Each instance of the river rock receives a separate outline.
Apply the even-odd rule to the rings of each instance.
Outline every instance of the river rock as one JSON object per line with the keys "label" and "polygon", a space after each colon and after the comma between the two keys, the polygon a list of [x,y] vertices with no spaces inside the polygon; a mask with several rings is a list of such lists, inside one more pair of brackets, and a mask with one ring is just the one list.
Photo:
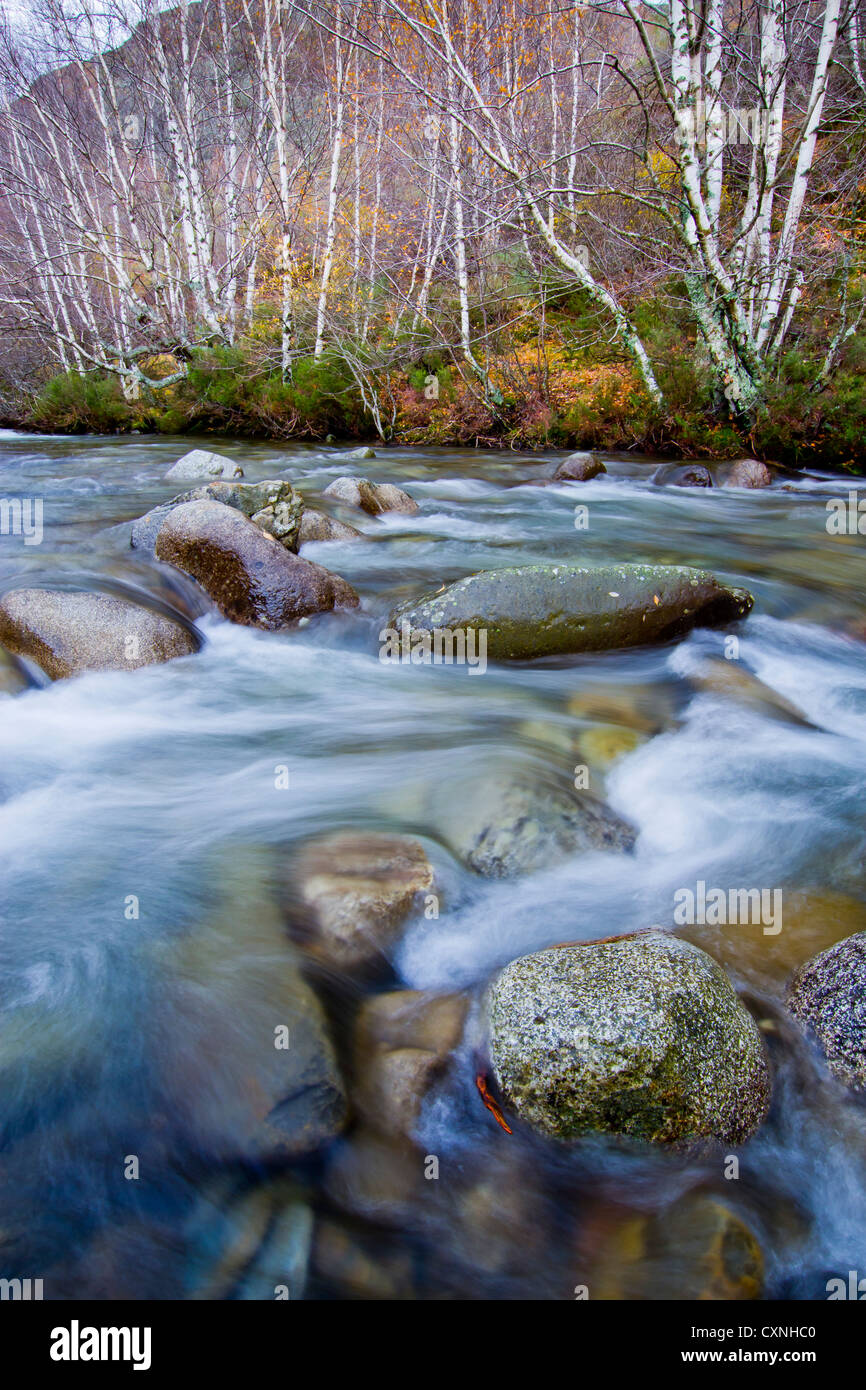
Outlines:
{"label": "river rock", "polygon": [[633,1214],[610,1221],[591,1223],[590,1239],[594,1234],[598,1252],[590,1256],[585,1280],[591,1300],[659,1300],[742,1301],[760,1298],[764,1281],[764,1258],[755,1232],[732,1206],[709,1193],[695,1192],[687,1195],[658,1213]]}
{"label": "river rock", "polygon": [[356,1073],[358,1080],[356,1101],[361,1116],[371,1128],[386,1134],[411,1138],[427,1094],[444,1073],[447,1063],[460,1041],[469,1003],[465,995],[438,995],[423,991],[402,990],[373,995],[361,1006],[355,1028]]}
{"label": "river rock", "polygon": [[129,534],[127,543],[130,548],[141,551],[152,556],[155,552],[156,538],[163,523],[174,508],[184,499],[178,498],[153,508],[140,517],[134,519],[129,525]]}
{"label": "river rock", "polygon": [[656,929],[631,936],[551,948],[514,961],[495,978],[485,997],[493,1070],[505,1105],[529,1126],[546,1135],[568,1140],[595,1130],[657,1143],[690,1145],[714,1139],[730,1144],[743,1143],[762,1121],[769,1106],[770,1080],[761,1034],[720,966],[701,949]]}
{"label": "river rock", "polygon": [[405,1242],[393,1236],[389,1239],[381,1233],[352,1231],[336,1221],[324,1217],[316,1223],[314,1254],[314,1267],[317,1275],[337,1287],[337,1296],[341,1298],[348,1296],[365,1300],[390,1301],[412,1300],[417,1297],[414,1251],[406,1248]]}
{"label": "river rock", "polygon": [[160,1065],[158,1094],[160,1110],[188,1134],[197,1151],[223,1162],[257,1162],[300,1157],[324,1147],[345,1127],[348,1101],[323,1004],[303,974],[304,958],[288,939],[279,908],[266,886],[274,873],[270,857],[233,844],[201,866],[207,905],[196,922],[152,944],[148,962],[159,978],[147,1025]]}
{"label": "river rock", "polygon": [[185,1297],[192,1300],[274,1301],[303,1298],[311,1249],[314,1214],[290,1179],[278,1178],[245,1190],[233,1191],[231,1182],[219,1177],[203,1193],[184,1226],[183,1254]]}
{"label": "river rock", "polygon": [[303,499],[286,479],[273,479],[257,483],[243,484],[220,481],[209,485],[188,500],[193,500],[202,495],[239,510],[261,528],[276,538],[286,549],[294,551],[298,545],[298,536],[303,509]]}
{"label": "river rock", "polygon": [[581,732],[576,742],[577,751],[587,764],[599,772],[606,773],[615,763],[641,746],[646,740],[646,736],[633,729],[614,724],[608,725],[597,725]]}
{"label": "river rock", "polygon": [[180,458],[164,475],[167,480],[178,481],[189,481],[216,478],[243,478],[243,469],[232,460],[213,452],[195,448]]}
{"label": "river rock", "polygon": [[705,466],[696,464],[684,465],[667,464],[662,466],[655,471],[651,478],[651,482],[657,485],[670,485],[682,487],[692,487],[709,488],[713,486],[712,476]]}
{"label": "river rock", "polygon": [[362,539],[364,534],[355,528],[315,509],[305,508],[301,517],[298,535],[298,547],[310,542],[351,541]]}
{"label": "river rock", "polygon": [[366,460],[375,459],[377,456],[374,449],[369,446],[360,446],[344,453],[343,457],[348,458]]}
{"label": "river rock", "polygon": [[220,481],[186,492],[155,508],[131,523],[130,546],[153,554],[159,529],[170,512],[183,503],[199,500],[213,500],[240,511],[262,529],[273,535],[288,550],[296,551],[299,543],[299,531],[304,508],[302,498],[287,480],[277,479],[249,484]]}
{"label": "river rock", "polygon": [[762,488],[770,486],[773,480],[770,470],[764,463],[754,459],[746,458],[734,462],[723,483],[725,487]]}
{"label": "river rock", "polygon": [[155,550],[158,559],[170,563],[200,583],[225,617],[232,621],[271,630],[283,628],[302,617],[342,606],[357,606],[357,596],[346,582],[290,552],[237,510],[207,499],[180,504],[169,513],[158,532]]}
{"label": "river rock", "polygon": [[395,512],[407,514],[414,514],[419,510],[419,506],[410,495],[396,485],[387,483],[374,484],[376,501],[380,512]]}
{"label": "river rock", "polygon": [[829,1070],[843,1084],[856,1091],[866,1091],[866,932],[860,932],[842,940],[809,960],[797,971],[788,989],[787,1004],[789,1011],[817,1040],[826,1058]]}
{"label": "river rock", "polygon": [[40,589],[20,589],[7,592],[0,600],[0,639],[11,652],[36,662],[52,680],[98,670],[131,670],[184,656],[199,650],[201,643],[197,636],[185,626],[151,610],[106,594]]}
{"label": "river rock", "polygon": [[706,657],[689,675],[688,680],[698,690],[731,698],[746,707],[766,716],[803,727],[814,727],[801,710],[779,693],[768,686],[739,662],[725,659]]}
{"label": "river rock", "polygon": [[563,788],[560,781],[497,774],[490,777],[475,777],[455,795],[452,789],[444,789],[438,801],[441,833],[456,855],[478,873],[491,878],[505,878],[536,871],[580,852],[595,850],[630,851],[635,844],[635,832],[606,805],[588,792],[572,792]]}
{"label": "river rock", "polygon": [[7,652],[0,649],[0,695],[16,695],[31,687],[32,683],[27,677],[22,669]]}
{"label": "river rock", "polygon": [[366,479],[347,476],[335,479],[324,491],[323,496],[330,497],[346,505],[359,508],[371,515],[378,515],[384,512],[393,511],[411,514],[418,511],[418,505],[406,492],[392,484],[375,484]]}
{"label": "river rock", "polygon": [[340,970],[349,971],[381,965],[394,946],[419,897],[433,885],[433,872],[422,845],[406,837],[375,832],[345,831],[314,840],[302,849],[291,866],[291,881],[298,896],[288,909],[296,933],[313,955]]}
{"label": "river rock", "polygon": [[590,452],[575,452],[570,455],[558,465],[553,475],[553,481],[587,481],[600,474],[607,472],[604,463]]}
{"label": "river rock", "polygon": [[674,722],[676,710],[669,687],[658,685],[601,685],[593,683],[577,690],[568,696],[567,709],[569,715],[592,724],[616,725],[651,736],[669,729]]}
{"label": "river rock", "polygon": [[363,1126],[354,1130],[347,1140],[334,1151],[328,1166],[325,1187],[329,1197],[344,1210],[369,1221],[406,1230],[414,1225],[430,1200],[430,1194],[436,1183],[425,1178],[423,1156],[415,1146],[378,1133]]}
{"label": "river rock", "polygon": [[432,641],[431,633],[437,628],[486,631],[487,655],[493,659],[523,659],[563,653],[613,649],[671,640],[699,625],[710,626],[728,623],[747,614],[754,603],[748,591],[720,583],[712,574],[682,566],[623,564],[590,569],[570,566],[528,566],[477,573],[426,596],[400,605],[389,618],[391,629],[400,632],[407,623],[413,641]]}

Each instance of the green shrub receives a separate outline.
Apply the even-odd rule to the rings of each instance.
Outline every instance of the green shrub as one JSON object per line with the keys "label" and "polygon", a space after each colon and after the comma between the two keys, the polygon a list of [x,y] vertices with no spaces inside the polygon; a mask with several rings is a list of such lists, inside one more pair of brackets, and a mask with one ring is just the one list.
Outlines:
{"label": "green shrub", "polygon": [[30,409],[28,423],[40,429],[73,433],[110,433],[130,428],[133,422],[133,410],[125,400],[119,382],[113,377],[70,372],[52,378],[42,389]]}

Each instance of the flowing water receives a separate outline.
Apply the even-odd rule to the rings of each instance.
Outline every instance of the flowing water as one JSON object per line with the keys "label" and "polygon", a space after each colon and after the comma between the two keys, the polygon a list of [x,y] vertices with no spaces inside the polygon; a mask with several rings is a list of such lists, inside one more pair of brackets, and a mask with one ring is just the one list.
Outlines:
{"label": "flowing water", "polygon": [[[0,723],[2,911],[0,947],[0,1276],[45,1278],[45,1297],[273,1297],[274,1271],[256,1282],[258,1236],[284,1201],[313,1212],[316,1234],[307,1297],[571,1297],[585,1283],[591,1296],[696,1297],[702,1276],[688,1250],[634,1253],[627,1232],[697,1192],[718,1197],[755,1232],[764,1252],[766,1295],[823,1299],[828,1277],[866,1268],[866,1110],[832,1079],[781,1009],[786,980],[797,963],[865,925],[866,623],[863,599],[864,537],[828,535],[826,503],[857,484],[813,474],[757,492],[653,487],[652,461],[616,456],[591,484],[534,487],[559,457],[442,449],[389,449],[363,465],[327,449],[221,440],[206,443],[243,463],[247,481],[285,474],[310,495],[346,471],[404,485],[421,505],[418,515],[363,519],[367,543],[314,545],[303,552],[350,580],[363,606],[278,636],[221,621],[194,586],[127,549],[111,529],[177,492],[162,476],[189,440],[26,437],[0,434],[1,495],[44,499],[43,543],[0,536],[0,583],[93,586],[176,607],[196,620],[206,642],[197,656],[128,673],[96,673],[6,697]],[[344,827],[398,831],[420,838],[435,868],[441,912],[412,919],[382,987],[478,994],[495,967],[548,944],[674,924],[674,893],[697,883],[783,891],[783,930],[769,935],[758,925],[691,927],[689,935],[721,960],[765,1030],[775,1076],[772,1114],[740,1152],[738,1179],[717,1152],[698,1158],[626,1148],[604,1138],[565,1146],[499,1128],[477,1093],[474,1019],[414,1126],[415,1149],[349,1131],[323,1151],[287,1164],[252,1160],[239,1143],[251,1057],[272,1028],[272,946],[258,928],[293,844]],[[382,664],[377,637],[392,604],[478,570],[529,563],[643,561],[697,565],[750,588],[756,600],[732,654],[725,631],[703,631],[664,647],[471,670]],[[582,854],[543,872],[503,882],[480,879],[450,853],[430,804],[448,805],[493,769],[570,781],[584,763],[609,804],[639,831],[634,855]],[[332,977],[321,982],[347,1071],[361,984]],[[424,1179],[422,1162],[436,1157],[439,1179]],[[736,666],[743,683],[719,677]]]}

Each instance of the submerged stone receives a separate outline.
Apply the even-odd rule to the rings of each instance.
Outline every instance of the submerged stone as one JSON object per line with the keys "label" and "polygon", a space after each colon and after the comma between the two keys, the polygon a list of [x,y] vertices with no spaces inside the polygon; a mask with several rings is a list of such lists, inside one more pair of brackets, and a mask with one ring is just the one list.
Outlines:
{"label": "submerged stone", "polygon": [[709,1193],[693,1191],[656,1214],[630,1214],[610,1223],[597,1220],[590,1224],[589,1238],[595,1237],[599,1248],[587,1260],[587,1281],[590,1298],[598,1300],[666,1300],[739,1301],[760,1298],[764,1285],[764,1259],[756,1234],[731,1205]]}
{"label": "submerged stone", "polygon": [[651,481],[657,485],[671,485],[681,487],[689,487],[710,488],[714,485],[711,473],[705,466],[696,464],[684,465],[669,464],[661,466],[652,476]]}
{"label": "submerged stone", "polygon": [[454,852],[478,873],[490,878],[503,878],[536,871],[578,853],[594,850],[631,851],[635,842],[634,830],[604,803],[588,792],[573,793],[554,782],[501,775],[475,778],[456,795],[447,787],[434,801],[441,825],[441,833]]}
{"label": "submerged stone", "polygon": [[433,872],[421,844],[405,837],[375,832],[342,831],[311,842],[300,851],[292,867],[291,878],[299,899],[291,911],[296,928],[308,951],[340,970],[351,970],[379,965],[395,945],[419,895],[433,886]]}

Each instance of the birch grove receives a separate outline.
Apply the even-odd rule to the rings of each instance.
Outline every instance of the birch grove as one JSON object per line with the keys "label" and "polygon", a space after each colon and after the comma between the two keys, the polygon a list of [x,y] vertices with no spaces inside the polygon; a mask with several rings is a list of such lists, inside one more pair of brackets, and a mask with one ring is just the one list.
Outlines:
{"label": "birch grove", "polygon": [[492,326],[508,315],[496,288],[503,264],[526,286],[535,307],[514,309],[544,320],[549,284],[572,286],[592,313],[598,338],[628,363],[647,398],[662,411],[665,397],[638,310],[642,295],[680,296],[721,412],[752,419],[807,304],[830,305],[826,357],[813,386],[824,383],[862,314],[862,249],[851,211],[862,175],[851,155],[866,113],[866,29],[863,0],[761,0],[745,7],[720,0],[612,0],[562,7],[539,0],[202,0],[198,3],[34,0],[27,26],[4,27],[0,45],[4,105],[0,121],[0,308],[8,373],[94,372],[116,376],[129,400],[182,380],[200,351],[255,348],[265,366],[289,383],[301,358],[340,355],[379,420],[381,383],[394,366],[442,350],[492,410],[500,398],[492,374]]}

